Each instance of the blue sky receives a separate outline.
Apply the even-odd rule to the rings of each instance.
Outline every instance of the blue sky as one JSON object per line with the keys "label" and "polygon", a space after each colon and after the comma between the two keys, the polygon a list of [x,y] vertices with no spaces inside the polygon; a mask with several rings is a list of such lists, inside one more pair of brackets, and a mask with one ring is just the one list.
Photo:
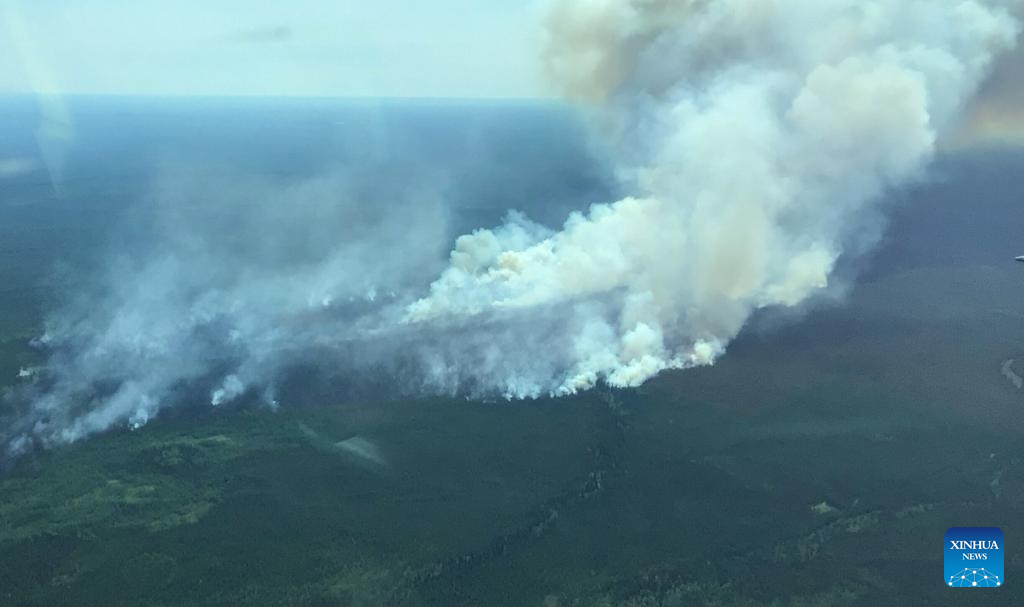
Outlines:
{"label": "blue sky", "polygon": [[0,0],[0,92],[43,92],[107,94],[202,95],[293,95],[439,97],[530,97],[544,94],[536,62],[539,33],[537,4],[528,0],[284,0]]}

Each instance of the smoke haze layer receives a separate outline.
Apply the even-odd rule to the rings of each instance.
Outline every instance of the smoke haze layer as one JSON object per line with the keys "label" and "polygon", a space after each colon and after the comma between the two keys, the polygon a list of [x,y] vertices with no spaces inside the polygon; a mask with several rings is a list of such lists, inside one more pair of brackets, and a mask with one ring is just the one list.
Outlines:
{"label": "smoke haze layer", "polygon": [[[215,406],[246,398],[274,404],[297,369],[313,368],[337,385],[377,384],[404,392],[532,397],[581,391],[603,382],[616,387],[637,386],[662,370],[711,364],[758,308],[799,306],[828,290],[837,259],[861,252],[877,239],[881,198],[887,189],[919,177],[984,80],[996,56],[1013,47],[1019,30],[1006,2],[976,0],[717,0],[572,0],[555,2],[548,14],[544,62],[565,96],[587,105],[597,129],[615,152],[619,180],[631,196],[572,215],[557,231],[512,212],[501,226],[461,235],[446,258],[446,205],[420,178],[344,172],[283,189],[259,182],[247,184],[171,179],[154,220],[156,245],[143,258],[112,264],[104,288],[53,315],[41,340],[51,359],[35,377],[7,396],[26,410],[3,434],[15,453],[32,445],[70,442],[119,424],[143,425],[165,407],[198,398]],[[260,205],[270,196],[289,204]]]}

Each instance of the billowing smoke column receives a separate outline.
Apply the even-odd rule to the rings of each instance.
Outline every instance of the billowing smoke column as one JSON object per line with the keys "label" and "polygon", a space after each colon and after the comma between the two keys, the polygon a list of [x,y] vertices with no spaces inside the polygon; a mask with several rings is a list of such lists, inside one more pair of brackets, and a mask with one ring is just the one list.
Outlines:
{"label": "billowing smoke column", "polygon": [[[450,266],[432,286],[430,295],[407,308],[406,323],[559,305],[575,305],[575,330],[562,335],[572,345],[558,365],[565,373],[531,388],[568,394],[604,381],[613,386],[635,386],[664,369],[711,363],[757,308],[796,305],[827,288],[835,262],[848,246],[861,247],[866,219],[886,187],[915,178],[933,156],[938,136],[950,127],[980,83],[995,55],[1013,45],[1017,25],[996,2],[949,0],[570,0],[556,4],[549,20],[548,66],[569,95],[592,101],[621,146],[625,172],[637,195],[572,216],[559,233],[530,239],[513,225],[460,237],[452,254]],[[604,307],[572,303],[603,298]]]}
{"label": "billowing smoke column", "polygon": [[[215,406],[246,396],[275,403],[289,370],[306,366],[328,369],[345,386],[373,376],[404,392],[526,397],[573,393],[596,385],[635,386],[663,370],[712,363],[758,308],[797,306],[826,290],[838,257],[862,250],[877,234],[877,206],[886,188],[917,178],[984,78],[995,55],[1013,46],[1018,30],[1004,0],[570,0],[557,2],[549,13],[545,63],[568,97],[587,104],[620,162],[621,181],[632,196],[573,215],[558,232],[512,213],[504,225],[459,237],[447,261],[443,260],[443,211],[417,196],[384,212],[345,207],[347,234],[321,234],[316,227],[325,215],[318,189],[287,193],[297,199],[283,214],[231,200],[248,200],[247,192],[212,193],[218,210],[193,214],[181,200],[170,199],[160,248],[137,265],[118,268],[105,295],[51,318],[45,338],[53,357],[34,383],[13,396],[31,404],[3,434],[13,452],[38,444],[69,442],[118,424],[141,425],[166,406],[201,398]],[[334,238],[339,244],[311,250],[285,266],[261,263],[262,257],[231,243],[266,243],[257,252],[277,259],[281,252]]]}

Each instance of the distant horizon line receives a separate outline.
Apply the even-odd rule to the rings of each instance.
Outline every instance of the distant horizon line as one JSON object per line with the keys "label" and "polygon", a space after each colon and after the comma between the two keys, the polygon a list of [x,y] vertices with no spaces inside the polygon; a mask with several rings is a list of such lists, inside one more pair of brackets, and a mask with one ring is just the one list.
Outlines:
{"label": "distant horizon line", "polygon": [[205,99],[216,100],[325,100],[348,101],[426,101],[449,102],[490,102],[567,103],[557,96],[469,96],[417,95],[322,95],[314,94],[304,95],[282,94],[224,94],[140,93],[64,92],[0,91],[0,98],[40,98],[44,99],[63,98],[105,98],[130,99],[199,100]]}

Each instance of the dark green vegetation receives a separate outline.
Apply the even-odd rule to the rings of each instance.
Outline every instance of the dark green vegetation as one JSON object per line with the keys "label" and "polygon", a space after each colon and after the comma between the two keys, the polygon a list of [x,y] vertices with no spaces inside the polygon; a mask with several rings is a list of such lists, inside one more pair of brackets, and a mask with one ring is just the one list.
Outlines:
{"label": "dark green vegetation", "polygon": [[[378,606],[785,607],[1024,604],[1024,394],[1001,371],[1024,375],[1024,268],[1010,260],[1024,251],[1021,154],[1005,153],[953,159],[939,172],[947,181],[924,186],[897,210],[889,239],[843,304],[824,304],[795,324],[767,315],[752,326],[715,367],[665,374],[637,391],[599,391],[556,401],[479,403],[454,400],[332,403],[277,411],[198,408],[37,455],[0,476],[0,607]],[[357,114],[337,129],[334,110],[229,107],[205,114],[193,107],[98,107],[75,114],[82,158],[69,164],[62,199],[55,198],[45,174],[0,183],[0,385],[14,381],[19,369],[41,363],[26,341],[39,334],[43,310],[87,273],[62,271],[59,264],[91,257],[103,244],[101,225],[116,223],[124,208],[146,200],[147,167],[165,150],[190,158],[201,150],[212,171],[316,173],[324,159],[344,156],[328,139],[344,142],[368,125],[397,123],[405,135],[383,147],[390,154],[416,141],[447,170],[474,177],[456,201],[465,228],[492,223],[510,206],[557,224],[551,201],[602,199],[572,145],[555,146],[557,115],[499,109],[466,114],[465,109],[400,111],[374,123]],[[1007,538],[1006,587],[990,591],[950,590],[942,584],[942,535],[949,526],[1002,526]],[[0,120],[0,150],[11,156],[25,154],[2,129],[24,125],[23,147],[34,150],[34,120]],[[376,446],[385,464],[359,457],[336,444],[355,437]],[[490,142],[491,148],[466,147],[461,139]],[[472,158],[454,163],[451,149]],[[558,148],[556,161],[541,154]]]}
{"label": "dark green vegetation", "polygon": [[[995,593],[1009,605],[1021,599],[1022,546],[1014,539],[1024,535],[1024,455],[1020,392],[999,372],[1002,360],[1024,355],[1021,321],[1000,304],[1024,296],[1024,284],[1010,267],[903,271],[860,286],[848,307],[819,311],[803,322],[759,338],[754,330],[717,367],[666,375],[638,391],[594,392],[572,399],[523,403],[479,403],[439,400],[393,403],[356,403],[277,412],[217,410],[158,421],[136,432],[119,432],[45,454],[0,480],[0,599],[12,605],[816,605],[930,605],[951,603],[993,605],[991,594],[949,590],[940,580],[942,535],[948,526],[1001,526],[1007,536],[1007,585]],[[386,466],[356,457],[334,444],[357,435],[377,445]]]}

